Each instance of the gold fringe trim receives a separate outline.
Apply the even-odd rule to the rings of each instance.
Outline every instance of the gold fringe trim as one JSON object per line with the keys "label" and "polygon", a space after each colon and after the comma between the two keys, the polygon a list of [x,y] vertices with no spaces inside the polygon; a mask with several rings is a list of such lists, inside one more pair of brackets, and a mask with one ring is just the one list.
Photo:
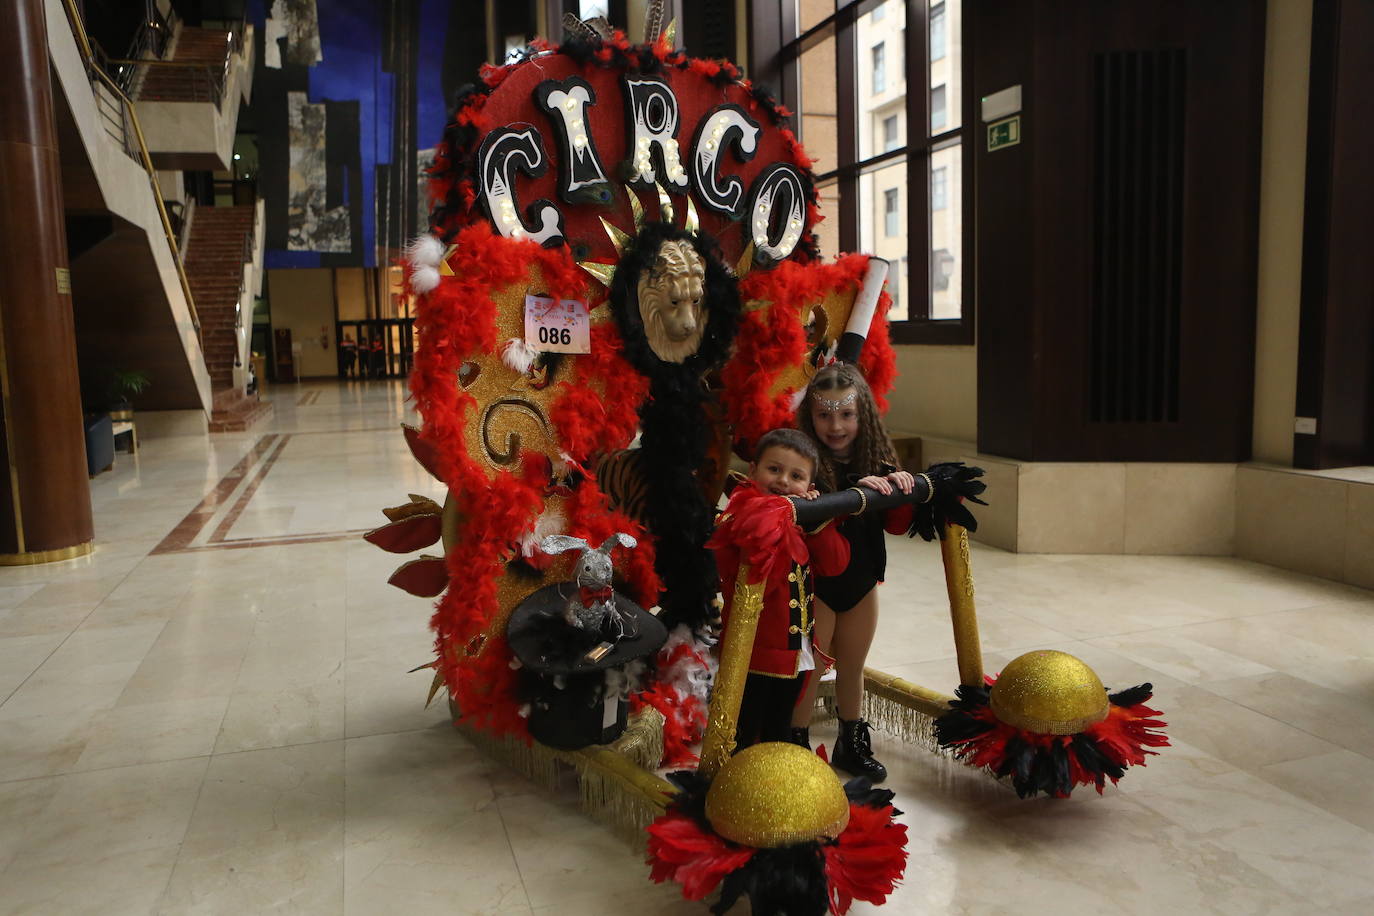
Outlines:
{"label": "gold fringe trim", "polygon": [[[947,711],[952,697],[871,668],[866,668],[862,716],[873,726],[906,742],[924,747],[936,753],[944,753],[937,743],[934,732],[934,720]],[[835,694],[835,681],[821,681],[817,692],[818,703],[813,713],[812,726],[836,719]]]}
{"label": "gold fringe trim", "polygon": [[[562,788],[564,773],[571,772],[577,776],[582,810],[593,819],[607,826],[637,850],[643,850],[648,825],[664,811],[676,788],[644,766],[640,760],[606,746],[594,746],[571,752],[555,750],[535,742],[526,743],[507,736],[498,736],[459,724],[458,728],[468,740],[490,757],[524,776],[551,793]],[[641,744],[638,753],[655,754],[655,765],[662,755],[662,715],[655,710],[645,710],[657,716],[657,724],[652,716],[640,716],[633,720],[640,733],[635,740]],[[655,728],[658,751],[652,751]]]}
{"label": "gold fringe trim", "polygon": [[919,745],[937,753],[943,753],[936,739],[934,728],[935,719],[947,711],[952,697],[871,668],[865,668],[864,717],[870,724],[906,742]]}
{"label": "gold fringe trim", "polygon": [[549,792],[557,792],[562,784],[559,762],[559,752],[535,742],[526,743],[508,736],[497,736],[485,731],[458,725],[465,737],[490,757],[514,770]]}
{"label": "gold fringe trim", "polygon": [[934,718],[926,713],[889,698],[865,691],[863,706],[863,717],[870,725],[903,741],[938,753],[942,751],[935,737]]}
{"label": "gold fringe trim", "polygon": [[625,732],[608,747],[647,770],[657,769],[663,758],[665,716],[653,707],[646,706],[637,713],[630,715]]}
{"label": "gold fringe trim", "polygon": [[594,819],[607,826],[638,850],[642,850],[646,841],[646,827],[663,812],[676,789],[658,776],[641,768],[634,762],[605,747],[590,747],[564,755],[577,769],[583,810]]}

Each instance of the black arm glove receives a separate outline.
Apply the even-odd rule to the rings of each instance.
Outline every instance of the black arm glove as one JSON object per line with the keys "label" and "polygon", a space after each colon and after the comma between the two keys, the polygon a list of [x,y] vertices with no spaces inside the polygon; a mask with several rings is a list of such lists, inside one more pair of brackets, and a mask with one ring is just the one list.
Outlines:
{"label": "black arm glove", "polygon": [[964,504],[965,500],[982,505],[988,505],[977,496],[985,491],[987,484],[977,479],[983,475],[983,469],[966,465],[961,462],[943,462],[932,465],[924,472],[933,483],[934,497],[928,502],[917,505],[908,536],[919,536],[928,541],[943,537],[946,524],[958,524],[970,531],[977,531],[977,520]]}

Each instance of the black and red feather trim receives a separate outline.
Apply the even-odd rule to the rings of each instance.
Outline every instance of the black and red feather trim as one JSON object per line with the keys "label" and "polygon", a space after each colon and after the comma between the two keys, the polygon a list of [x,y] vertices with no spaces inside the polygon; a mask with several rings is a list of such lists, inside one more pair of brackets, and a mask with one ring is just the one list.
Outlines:
{"label": "black and red feather trim", "polygon": [[1167,724],[1157,717],[1162,713],[1143,704],[1152,697],[1152,685],[1147,683],[1110,695],[1108,717],[1073,735],[1040,734],[1021,729],[999,720],[990,707],[990,688],[996,678],[988,677],[985,686],[960,685],[950,711],[935,720],[937,743],[971,766],[986,768],[998,777],[1010,777],[1018,796],[1025,799],[1041,792],[1051,797],[1066,798],[1077,785],[1094,785],[1100,795],[1108,779],[1115,785],[1130,765],[1145,765],[1146,756],[1157,753],[1146,748],[1168,746],[1168,738],[1156,730]]}
{"label": "black and red feather trim", "polygon": [[754,916],[824,916],[827,912],[843,916],[856,899],[881,905],[905,873],[907,826],[896,822],[891,790],[874,789],[867,779],[855,779],[844,785],[850,806],[850,821],[835,840],[813,841],[784,847],[761,849],[735,843],[716,834],[705,816],[706,780],[693,771],[684,771],[669,777],[683,789],[665,813],[649,826],[648,854],[652,880],[659,883],[671,879],[682,885],[685,899],[702,900],[720,886],[720,896],[710,909],[715,915],[727,912],[743,894],[748,896]]}

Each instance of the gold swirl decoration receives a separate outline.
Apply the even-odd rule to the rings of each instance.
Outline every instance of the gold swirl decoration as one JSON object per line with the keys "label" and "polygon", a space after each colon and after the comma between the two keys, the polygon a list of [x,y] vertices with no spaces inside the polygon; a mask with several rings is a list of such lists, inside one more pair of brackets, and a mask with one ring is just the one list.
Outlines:
{"label": "gold swirl decoration", "polygon": [[1055,650],[1037,650],[1018,657],[1004,667],[990,692],[990,708],[1000,721],[1037,734],[1062,735],[1077,734],[1089,726],[1106,718],[1109,711],[1109,701],[1101,680],[1085,663],[1070,654]]}
{"label": "gold swirl decoration", "polygon": [[814,753],[791,743],[771,742],[750,746],[730,759],[716,775],[706,796],[706,817],[718,834],[734,842],[758,848],[772,848],[837,837],[849,822],[849,801],[839,780],[829,766]]}
{"label": "gold swirl decoration", "polygon": [[[505,397],[490,403],[483,409],[481,419],[481,436],[483,456],[500,467],[509,467],[517,463],[523,439],[515,418],[507,419],[498,426],[495,422],[498,412],[505,416],[505,411],[513,411],[518,415],[534,422],[548,444],[555,447],[547,419],[537,404],[525,398],[515,397]],[[493,429],[499,429],[497,434],[505,437],[504,446],[492,442]]]}

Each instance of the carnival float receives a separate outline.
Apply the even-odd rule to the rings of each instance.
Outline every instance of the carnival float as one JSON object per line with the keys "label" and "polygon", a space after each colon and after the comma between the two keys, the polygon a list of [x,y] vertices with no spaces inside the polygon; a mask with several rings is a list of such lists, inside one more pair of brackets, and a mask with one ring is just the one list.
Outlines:
{"label": "carnival float", "polygon": [[[679,51],[653,3],[645,43],[635,45],[601,21],[568,20],[562,45],[536,42],[514,61],[489,67],[458,98],[431,173],[432,227],[407,253],[419,341],[410,386],[423,424],[402,430],[416,460],[447,488],[443,504],[418,495],[391,509],[367,540],[398,555],[430,550],[398,567],[390,583],[434,604],[431,698],[446,694],[457,726],[488,752],[544,786],[576,778],[587,813],[646,844],[653,880],[677,880],[690,900],[713,897],[717,913],[747,894],[755,913],[845,913],[854,899],[882,903],[905,868],[905,827],[894,819],[893,794],[856,779],[844,785],[822,758],[793,744],[763,743],[734,754],[734,732],[760,599],[757,574],[786,550],[778,538],[751,543],[735,587],[736,615],[720,646],[717,570],[707,544],[731,461],[772,428],[792,426],[797,395],[818,367],[834,360],[859,364],[882,410],[896,374],[886,321],[885,262],[856,253],[823,261],[813,229],[820,218],[811,164],[777,101],[727,61],[696,60]],[[939,543],[945,567],[960,681],[954,696],[868,669],[864,716],[889,732],[1010,779],[1019,795],[1066,796],[1078,785],[1104,786],[1165,742],[1146,685],[1109,696],[1092,670],[1064,652],[1029,652],[992,679],[982,672],[967,533],[977,524],[963,503],[982,492],[978,469],[945,464],[926,470],[909,496],[849,489],[790,507],[802,526],[904,500],[917,504],[915,532]]]}

